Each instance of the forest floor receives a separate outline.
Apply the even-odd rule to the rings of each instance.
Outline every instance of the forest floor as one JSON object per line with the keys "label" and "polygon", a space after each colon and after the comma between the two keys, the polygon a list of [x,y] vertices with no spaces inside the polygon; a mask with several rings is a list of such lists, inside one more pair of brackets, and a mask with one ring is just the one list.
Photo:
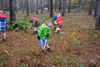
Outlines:
{"label": "forest floor", "polygon": [[[61,34],[56,34],[53,30],[49,39],[49,43],[52,49],[52,52],[44,54],[41,53],[39,46],[38,41],[34,35],[32,33],[32,29],[27,32],[26,32],[22,30],[15,32],[17,31],[8,31],[7,34],[7,40],[2,42],[0,40],[0,67],[77,67],[82,66],[82,64],[86,66],[84,67],[91,67],[87,64],[94,63],[100,64],[100,31],[96,30],[95,29],[95,18],[93,16],[89,16],[85,13],[70,13],[63,17],[63,29]],[[38,18],[41,19],[46,17],[48,17],[44,14],[41,15],[37,15]]]}

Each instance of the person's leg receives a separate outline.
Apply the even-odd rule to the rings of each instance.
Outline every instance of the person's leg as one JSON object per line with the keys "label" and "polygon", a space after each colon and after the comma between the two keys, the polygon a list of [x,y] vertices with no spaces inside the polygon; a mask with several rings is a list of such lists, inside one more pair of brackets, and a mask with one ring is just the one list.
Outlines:
{"label": "person's leg", "polygon": [[58,35],[62,30],[62,26],[63,25],[59,26],[59,30],[57,32]]}
{"label": "person's leg", "polygon": [[56,24],[54,24],[54,31],[56,28]]}
{"label": "person's leg", "polygon": [[52,50],[51,51],[50,47],[48,43],[48,41],[49,40],[45,39],[45,48],[47,48],[47,51],[51,52]]}
{"label": "person's leg", "polygon": [[37,38],[39,42],[40,40],[40,38],[37,34]]}
{"label": "person's leg", "polygon": [[43,40],[44,46],[44,50],[46,47],[47,43],[47,39],[45,39]]}
{"label": "person's leg", "polygon": [[60,25],[59,27],[60,29],[60,33],[62,30],[62,25]]}
{"label": "person's leg", "polygon": [[53,20],[54,30],[56,30],[57,25],[55,20],[54,22]]}
{"label": "person's leg", "polygon": [[62,24],[60,27],[61,31],[62,29]]}
{"label": "person's leg", "polygon": [[58,26],[57,33],[58,35],[60,32],[60,28]]}
{"label": "person's leg", "polygon": [[50,48],[48,44],[48,40],[46,38],[45,40],[45,47]]}
{"label": "person's leg", "polygon": [[2,29],[3,34],[3,38],[5,41],[6,37],[6,29]]}
{"label": "person's leg", "polygon": [[44,49],[44,44],[42,39],[39,40],[39,41],[41,49]]}
{"label": "person's leg", "polygon": [[4,39],[6,39],[6,32],[4,32]]}
{"label": "person's leg", "polygon": [[35,26],[34,29],[33,34],[36,34],[37,28]]}

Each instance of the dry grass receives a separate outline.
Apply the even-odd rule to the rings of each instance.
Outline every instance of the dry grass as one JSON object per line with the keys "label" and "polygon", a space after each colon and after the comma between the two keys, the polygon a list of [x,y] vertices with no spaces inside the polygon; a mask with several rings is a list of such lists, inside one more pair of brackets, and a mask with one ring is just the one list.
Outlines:
{"label": "dry grass", "polygon": [[[32,31],[27,32],[21,31],[16,32],[14,31],[7,32],[8,34],[8,38],[6,42],[2,42],[0,45],[0,66],[3,67],[37,67],[65,67],[69,64],[70,65],[74,65],[71,67],[79,67],[77,66],[81,63],[79,62],[86,64],[92,60],[98,63],[100,62],[100,31],[94,30],[95,28],[94,29],[95,22],[95,18],[94,18],[91,16],[86,15],[86,13],[74,13],[76,14],[71,13],[69,14],[68,14],[64,17],[63,18],[63,29],[62,34],[57,34],[52,31],[52,33],[49,39],[50,46],[52,47],[53,52],[49,53],[48,53],[45,55],[44,55],[40,52],[38,42],[34,35],[32,35]],[[49,14],[41,14],[37,15],[35,14],[31,14],[34,15],[43,21],[44,21],[46,16],[47,18]],[[86,66],[84,67],[88,67],[90,66]]]}

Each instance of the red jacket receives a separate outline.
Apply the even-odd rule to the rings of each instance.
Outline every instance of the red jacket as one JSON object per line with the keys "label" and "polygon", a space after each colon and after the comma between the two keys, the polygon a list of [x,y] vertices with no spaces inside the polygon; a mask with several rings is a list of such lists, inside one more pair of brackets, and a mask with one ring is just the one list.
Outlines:
{"label": "red jacket", "polygon": [[62,17],[60,16],[58,16],[56,22],[57,20],[57,23],[60,27],[62,24]]}

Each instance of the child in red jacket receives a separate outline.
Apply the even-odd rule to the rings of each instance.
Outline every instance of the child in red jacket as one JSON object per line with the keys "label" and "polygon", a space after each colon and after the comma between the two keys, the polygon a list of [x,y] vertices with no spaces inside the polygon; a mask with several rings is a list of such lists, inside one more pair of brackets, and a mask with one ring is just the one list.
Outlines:
{"label": "child in red jacket", "polygon": [[7,21],[7,17],[5,13],[0,13],[0,31],[2,31],[4,36],[3,40],[6,40],[6,29]]}
{"label": "child in red jacket", "polygon": [[56,28],[57,33],[60,33],[62,29],[62,18],[60,14],[57,15],[57,20],[56,20],[58,28]]}

